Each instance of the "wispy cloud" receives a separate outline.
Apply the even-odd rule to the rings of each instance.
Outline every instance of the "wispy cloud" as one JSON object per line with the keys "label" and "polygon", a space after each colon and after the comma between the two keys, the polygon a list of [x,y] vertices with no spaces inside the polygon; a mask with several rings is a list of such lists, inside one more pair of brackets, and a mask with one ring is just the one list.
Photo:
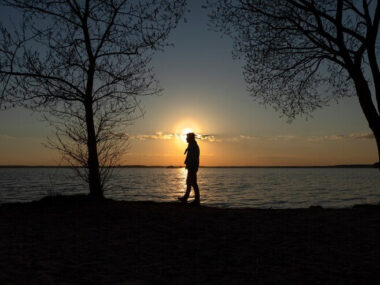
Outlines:
{"label": "wispy cloud", "polygon": [[348,136],[339,134],[335,134],[333,135],[324,136],[314,137],[309,137],[307,140],[307,141],[312,142],[332,141],[341,140],[347,138],[347,137]]}
{"label": "wispy cloud", "polygon": [[43,143],[46,138],[46,137],[41,136],[43,137],[24,136],[15,136],[2,133],[4,134],[1,134],[0,132],[0,140],[1,142],[14,143],[18,143],[20,142],[25,143],[26,141],[29,143]]}
{"label": "wispy cloud", "polygon": [[153,134],[147,134],[129,135],[130,140],[131,139],[133,139],[141,141],[152,140],[168,140],[172,139],[175,135],[176,134],[165,134],[162,132],[156,132]]}
{"label": "wispy cloud", "polygon": [[373,139],[375,138],[373,134],[374,133],[361,133],[357,134],[350,134],[350,137],[354,139]]}
{"label": "wispy cloud", "polygon": [[[159,131],[152,134],[145,134],[129,135],[127,136],[131,139],[142,141],[153,140],[170,140],[172,139],[185,137],[184,136],[183,134],[171,133],[164,133],[160,131]],[[222,140],[216,136],[217,135],[207,134],[201,134],[201,133],[196,135],[197,139],[203,141],[215,142],[219,142]]]}
{"label": "wispy cloud", "polygon": [[286,141],[291,140],[296,138],[296,136],[294,135],[278,135],[276,136],[275,137],[274,135],[273,140],[280,141]]}
{"label": "wispy cloud", "polygon": [[3,140],[10,140],[15,139],[15,137],[5,134],[0,134],[0,139]]}
{"label": "wispy cloud", "polygon": [[[251,140],[258,139],[258,137],[256,137],[248,135],[228,136],[224,135],[208,134],[204,133],[198,133],[197,135],[196,133],[196,138],[201,141],[214,142],[236,142],[247,141]],[[171,133],[166,133],[159,131],[152,134],[143,134],[129,135],[127,136],[131,139],[142,141],[155,140],[169,140],[177,138],[181,138],[185,136],[183,134]]]}
{"label": "wispy cloud", "polygon": [[350,139],[359,140],[363,140],[374,139],[374,135],[371,133],[353,133],[349,134],[335,134],[326,136],[314,137],[309,137],[306,141],[313,142],[331,141],[344,140]]}
{"label": "wispy cloud", "polygon": [[[296,138],[296,136],[292,135],[263,136],[254,136],[246,134],[242,134],[233,136],[202,133],[196,134],[196,138],[201,141],[209,142],[213,143],[230,142],[228,143],[235,142],[237,143],[240,142],[258,140],[266,140],[285,141]],[[181,138],[185,135],[174,133],[166,133],[159,131],[152,134],[143,134],[129,135],[129,138],[132,139],[141,141],[156,140],[169,140],[177,138]]]}
{"label": "wispy cloud", "polygon": [[198,139],[202,141],[215,142],[220,142],[223,140],[220,138],[221,137],[216,135],[210,134],[197,134],[197,139]]}
{"label": "wispy cloud", "polygon": [[249,135],[240,135],[239,138],[241,140],[252,140],[257,138],[258,137],[254,137]]}
{"label": "wispy cloud", "polygon": [[250,135],[242,135],[241,133],[241,135],[229,137],[225,137],[223,140],[223,141],[230,142],[235,142],[250,141],[256,139],[260,138],[259,137],[255,137]]}

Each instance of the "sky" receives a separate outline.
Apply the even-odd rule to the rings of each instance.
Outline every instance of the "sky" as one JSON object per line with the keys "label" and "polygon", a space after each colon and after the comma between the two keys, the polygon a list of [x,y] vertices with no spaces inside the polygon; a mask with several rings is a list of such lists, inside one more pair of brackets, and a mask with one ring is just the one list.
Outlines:
{"label": "sky", "polygon": [[[176,29],[170,35],[169,40],[174,46],[157,53],[152,62],[157,78],[164,90],[161,95],[141,98],[144,115],[127,128],[129,139],[128,151],[122,156],[121,165],[183,165],[185,145],[182,134],[185,129],[190,129],[202,137],[198,141],[201,151],[200,164],[204,166],[304,166],[350,164],[371,164],[377,161],[376,144],[362,112],[356,97],[343,99],[313,113],[312,118],[298,118],[290,123],[270,107],[258,104],[248,94],[242,73],[243,61],[232,59],[232,40],[208,29],[207,11],[201,8],[203,1],[188,1],[190,11]],[[40,118],[39,114],[20,108],[0,111],[0,165],[64,165],[59,153],[44,146],[48,137],[53,135],[54,131]]]}

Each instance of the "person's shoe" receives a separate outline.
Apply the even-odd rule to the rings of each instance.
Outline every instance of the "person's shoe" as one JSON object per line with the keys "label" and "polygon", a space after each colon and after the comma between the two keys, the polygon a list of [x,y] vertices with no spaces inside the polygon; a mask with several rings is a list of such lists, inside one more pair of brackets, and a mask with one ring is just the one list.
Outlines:
{"label": "person's shoe", "polygon": [[182,202],[183,203],[187,203],[187,198],[185,197],[178,197],[178,200]]}
{"label": "person's shoe", "polygon": [[192,206],[200,206],[200,200],[195,200],[190,203]]}

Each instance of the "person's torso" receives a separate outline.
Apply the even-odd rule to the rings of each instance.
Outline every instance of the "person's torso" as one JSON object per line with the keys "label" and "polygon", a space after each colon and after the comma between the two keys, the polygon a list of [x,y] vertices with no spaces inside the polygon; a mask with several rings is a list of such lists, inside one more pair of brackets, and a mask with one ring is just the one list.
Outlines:
{"label": "person's torso", "polygon": [[187,149],[187,154],[185,162],[186,166],[197,167],[199,166],[199,158],[200,152],[198,144],[195,142],[195,143],[190,143]]}

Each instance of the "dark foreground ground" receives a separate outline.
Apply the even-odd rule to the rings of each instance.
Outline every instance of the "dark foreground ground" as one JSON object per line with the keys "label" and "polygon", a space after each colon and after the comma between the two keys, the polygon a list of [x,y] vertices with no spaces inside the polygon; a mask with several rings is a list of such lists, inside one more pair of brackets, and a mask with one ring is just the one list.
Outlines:
{"label": "dark foreground ground", "polygon": [[0,284],[28,283],[147,284],[248,284],[380,284],[380,207],[372,206],[335,210],[318,208],[294,210],[224,209],[184,206],[175,203],[127,202],[108,201],[104,203],[88,202],[84,196],[52,199],[26,204],[10,204],[0,206]]}

